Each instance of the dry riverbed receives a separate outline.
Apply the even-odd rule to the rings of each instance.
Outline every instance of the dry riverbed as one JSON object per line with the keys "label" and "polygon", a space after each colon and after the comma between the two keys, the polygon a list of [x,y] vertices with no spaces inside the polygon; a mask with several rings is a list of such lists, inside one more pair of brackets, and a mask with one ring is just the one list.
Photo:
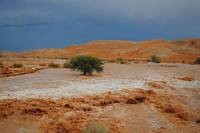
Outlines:
{"label": "dry riverbed", "polygon": [[106,126],[113,133],[119,132],[124,133],[158,132],[171,133],[171,132],[196,133],[200,132],[200,126],[198,121],[200,117],[200,68],[198,65],[178,64],[154,64],[150,63],[132,64],[117,64],[111,63],[105,65],[105,69],[103,73],[87,77],[82,76],[68,69],[47,69],[34,73],[12,77],[0,78],[0,130],[6,133],[13,132],[70,132],[83,132],[90,122],[95,121]]}

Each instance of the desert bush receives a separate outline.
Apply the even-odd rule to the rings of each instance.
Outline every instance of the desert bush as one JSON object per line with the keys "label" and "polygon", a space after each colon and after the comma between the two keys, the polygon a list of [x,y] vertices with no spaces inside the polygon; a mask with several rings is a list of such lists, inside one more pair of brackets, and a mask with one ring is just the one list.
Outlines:
{"label": "desert bush", "polygon": [[13,67],[16,68],[22,68],[24,66],[22,65],[24,64],[17,63],[13,64]]}
{"label": "desert bush", "polygon": [[200,118],[195,121],[197,122],[195,123],[200,124]]}
{"label": "desert bush", "polygon": [[109,133],[109,129],[105,126],[100,124],[98,124],[95,122],[91,122],[85,130],[84,133]]}
{"label": "desert bush", "polygon": [[125,64],[127,62],[122,58],[115,58],[117,59],[113,59],[108,62],[114,63]]}
{"label": "desert bush", "polygon": [[95,57],[80,55],[78,56],[77,56],[71,59],[70,62],[72,66],[71,68],[75,71],[79,71],[83,73],[84,75],[91,74],[95,71],[98,72],[102,72],[103,70],[103,62],[99,59]]}
{"label": "desert bush", "polygon": [[196,64],[200,64],[200,57],[196,59],[195,62]]}
{"label": "desert bush", "polygon": [[147,97],[141,96],[136,96],[135,98],[131,98],[127,99],[126,103],[129,104],[136,104],[145,102],[146,98]]}
{"label": "desert bush", "polygon": [[169,113],[175,113],[177,111],[172,107],[167,107],[163,109],[164,112]]}
{"label": "desert bush", "polygon": [[152,55],[150,59],[150,62],[160,63],[160,57],[156,56],[157,55]]}
{"label": "desert bush", "polygon": [[65,62],[63,67],[66,68],[72,68],[72,64],[71,63],[67,61],[66,64]]}
{"label": "desert bush", "polygon": [[134,99],[130,98],[128,99],[127,99],[126,103],[129,104],[137,104],[137,101]]}
{"label": "desert bush", "polygon": [[50,62],[48,66],[52,68],[58,68],[59,66],[60,65],[52,62],[51,63]]}
{"label": "desert bush", "polygon": [[116,61],[116,63],[123,64],[127,63],[126,62],[123,58],[117,58]]}
{"label": "desert bush", "polygon": [[124,60],[123,58],[118,58],[117,57],[116,62],[121,64],[122,62],[123,64]]}
{"label": "desert bush", "polygon": [[0,62],[0,68],[1,68],[5,67],[2,65],[4,64]]}
{"label": "desert bush", "polygon": [[116,61],[121,62],[125,60],[122,58],[117,58]]}
{"label": "desert bush", "polygon": [[108,61],[111,63],[115,63],[117,61],[113,59]]}
{"label": "desert bush", "polygon": [[127,61],[131,62],[136,60],[134,59],[128,59]]}

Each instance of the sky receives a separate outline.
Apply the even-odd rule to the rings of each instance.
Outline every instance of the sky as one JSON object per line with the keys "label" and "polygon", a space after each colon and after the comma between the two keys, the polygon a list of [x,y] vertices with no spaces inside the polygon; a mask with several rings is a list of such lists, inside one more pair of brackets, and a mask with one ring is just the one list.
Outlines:
{"label": "sky", "polygon": [[124,40],[139,41],[153,39],[163,39],[170,40],[182,38],[200,38],[200,0],[0,0],[0,50],[15,51],[23,51],[44,48],[60,48],[74,44],[81,44],[93,40]]}

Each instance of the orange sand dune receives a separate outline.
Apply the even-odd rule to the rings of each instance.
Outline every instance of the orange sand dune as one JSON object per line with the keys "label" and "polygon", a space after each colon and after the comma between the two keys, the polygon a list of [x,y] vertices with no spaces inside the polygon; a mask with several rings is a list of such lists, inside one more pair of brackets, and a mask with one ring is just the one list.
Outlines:
{"label": "orange sand dune", "polygon": [[166,62],[186,62],[190,63],[194,61],[196,58],[200,57],[200,39],[184,39],[180,40],[171,41],[159,40],[151,40],[139,42],[128,41],[124,40],[105,40],[91,41],[81,45],[74,45],[66,47],[62,49],[53,49],[55,48],[47,49],[42,49],[31,51],[23,52],[19,53],[1,52],[1,56],[11,57],[15,56],[20,57],[35,57],[58,58],[69,58],[78,55],[90,55],[99,57],[103,59],[109,60],[117,58],[123,58],[129,60],[136,60],[145,61],[149,59],[151,55],[156,55],[161,57],[161,61]]}

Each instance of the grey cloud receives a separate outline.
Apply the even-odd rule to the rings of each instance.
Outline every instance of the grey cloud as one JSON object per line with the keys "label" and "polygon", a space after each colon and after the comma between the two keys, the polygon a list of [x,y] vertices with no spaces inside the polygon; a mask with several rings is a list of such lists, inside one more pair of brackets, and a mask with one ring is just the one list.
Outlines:
{"label": "grey cloud", "polygon": [[84,13],[87,15],[94,15],[107,17],[126,18],[130,20],[140,19],[149,20],[162,20],[173,19],[181,15],[191,15],[200,12],[200,1],[198,0],[45,0],[51,3],[65,5],[67,9],[70,6],[74,7],[74,10],[78,10],[82,13]]}
{"label": "grey cloud", "polygon": [[106,19],[116,21],[126,21],[130,22],[153,21],[162,23],[166,23],[170,21],[181,19],[183,20],[192,18],[196,18],[196,21],[199,22],[198,13],[200,13],[200,0],[15,0],[16,6],[12,5],[12,8],[10,8],[12,3],[6,5],[7,8],[0,10],[0,25],[12,24],[16,25],[17,24],[38,23],[62,21],[71,21],[74,19],[85,16],[90,17],[96,19]]}

